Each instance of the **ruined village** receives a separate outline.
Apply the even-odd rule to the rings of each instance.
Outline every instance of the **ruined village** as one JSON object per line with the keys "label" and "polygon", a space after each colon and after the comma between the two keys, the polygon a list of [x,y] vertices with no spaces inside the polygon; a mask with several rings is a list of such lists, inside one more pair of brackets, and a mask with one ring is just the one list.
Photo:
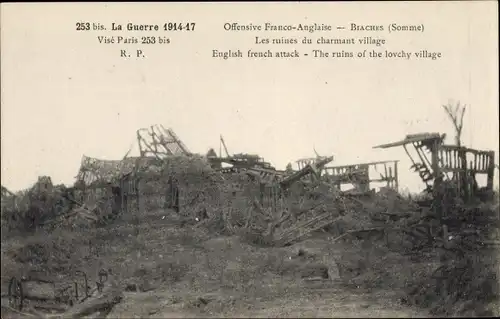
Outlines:
{"label": "ruined village", "polygon": [[[398,159],[336,166],[333,154],[318,154],[289,164],[284,171],[276,169],[270,160],[226,144],[222,135],[205,155],[193,153],[172,128],[155,125],[135,131],[140,155],[132,157],[125,151],[122,159],[105,160],[83,156],[73,185],[53,185],[50,176],[41,176],[31,188],[14,194],[2,185],[2,318],[95,317],[230,317],[465,316],[498,315],[498,228],[500,221],[497,191],[494,186],[495,156],[493,151],[472,149],[459,143],[464,109],[445,108],[456,125],[457,144],[445,145],[443,132],[412,134],[373,147],[383,149],[398,147],[413,163],[410,168],[401,166]],[[426,189],[422,194],[401,195],[398,183],[398,172],[410,169],[419,176]],[[482,174],[486,183],[482,186],[477,180]]]}

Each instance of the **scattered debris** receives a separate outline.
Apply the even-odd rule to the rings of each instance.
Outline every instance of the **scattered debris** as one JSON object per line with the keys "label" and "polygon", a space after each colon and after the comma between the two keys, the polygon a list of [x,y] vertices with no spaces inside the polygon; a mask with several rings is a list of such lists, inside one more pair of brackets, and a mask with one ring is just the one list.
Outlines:
{"label": "scattered debris", "polygon": [[[389,275],[383,261],[373,261],[374,245],[382,246],[377,253],[396,254],[405,258],[431,251],[439,256],[440,262],[430,277],[423,278],[410,289],[404,299],[405,303],[431,307],[436,314],[461,315],[468,312],[472,305],[457,310],[456,304],[470,302],[479,309],[485,301],[497,296],[498,291],[488,284],[496,274],[492,271],[495,261],[479,260],[481,256],[492,256],[491,249],[499,241],[493,234],[499,225],[498,206],[471,204],[479,199],[485,202],[484,192],[491,192],[494,171],[493,152],[479,151],[462,147],[442,145],[443,135],[436,133],[408,135],[404,141],[378,146],[382,148],[413,144],[419,159],[413,166],[428,187],[431,200],[418,202],[398,194],[398,161],[371,162],[341,166],[328,166],[334,156],[319,156],[298,161],[299,170],[278,170],[259,156],[252,154],[229,154],[224,139],[220,138],[225,157],[212,150],[206,157],[192,153],[173,131],[157,125],[136,132],[141,156],[128,158],[129,153],[121,160],[101,160],[84,156],[74,186],[53,186],[49,177],[41,177],[33,187],[21,194],[14,194],[2,186],[2,224],[23,231],[41,228],[49,232],[58,228],[92,229],[111,223],[121,216],[132,216],[139,219],[144,208],[163,211],[158,223],[165,223],[178,217],[181,226],[219,234],[244,236],[258,246],[286,247],[321,232],[331,234],[330,245],[343,242],[353,246],[353,251],[344,251],[344,258],[339,258],[336,265],[341,278],[359,288],[362,281],[381,280]],[[93,312],[105,312],[121,300],[122,289],[115,289],[113,293],[105,295],[101,273],[94,289],[85,273],[81,272],[77,277],[59,282],[13,277],[8,288],[11,307],[20,311],[29,303],[42,302],[76,317]],[[329,279],[329,268],[306,250],[299,250],[280,271],[290,271],[307,280]],[[165,264],[160,272],[174,282],[185,274],[176,272],[174,266]],[[481,192],[475,181],[476,174],[487,174],[487,184]],[[121,287],[127,291],[143,291],[147,289],[134,282]],[[386,184],[377,191],[370,186],[376,182]],[[354,185],[352,190],[342,192],[340,185]],[[201,299],[195,302],[201,307],[209,303]],[[369,169],[378,171],[378,177],[370,176]],[[480,297],[475,291],[480,291],[488,297]],[[437,301],[429,301],[431,294]]]}

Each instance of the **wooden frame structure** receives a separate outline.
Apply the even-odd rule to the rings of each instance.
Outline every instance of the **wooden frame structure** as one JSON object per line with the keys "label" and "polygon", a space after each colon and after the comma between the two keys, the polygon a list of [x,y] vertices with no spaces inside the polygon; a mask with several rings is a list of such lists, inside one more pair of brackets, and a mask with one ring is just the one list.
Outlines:
{"label": "wooden frame structure", "polygon": [[327,158],[330,158],[332,162],[334,160],[334,156],[327,157],[325,156],[317,156],[319,157],[303,158],[295,161],[299,170],[301,170],[307,166],[308,165],[312,165],[312,164]]}
{"label": "wooden frame structure", "polygon": [[[418,134],[407,135],[405,139],[397,142],[375,146],[374,148],[380,148],[385,149],[402,145],[413,164],[411,168],[416,171],[427,186],[427,190],[435,195],[435,198],[441,198],[441,193],[443,181],[450,182],[456,189],[459,196],[465,201],[477,196],[480,190],[477,185],[476,176],[480,174],[486,175],[487,179],[486,185],[483,190],[492,192],[495,166],[494,161],[495,152],[491,151],[477,150],[461,146],[445,145],[443,143],[445,135],[437,133],[424,133]],[[416,153],[416,156],[411,156],[407,145],[412,145]]]}
{"label": "wooden frame structure", "polygon": [[[127,157],[129,152],[120,160],[104,160],[83,156],[80,168],[77,176],[76,176],[78,188],[83,195],[82,202],[84,202],[90,197],[99,197],[100,193],[111,194],[114,199],[113,209],[125,212],[129,210],[131,202],[135,201],[139,210],[140,186],[143,180],[148,178],[152,175],[147,171],[154,166],[162,166],[163,161],[170,156],[191,156],[192,154],[171,128],[165,128],[161,125],[153,125],[148,128],[144,128],[137,130],[136,135],[140,156],[138,157]],[[158,170],[157,175],[162,175]]]}
{"label": "wooden frame structure", "polygon": [[139,147],[140,157],[155,157],[160,159],[170,155],[182,155],[189,156],[192,154],[184,143],[182,142],[171,128],[166,129],[161,125],[153,125],[148,128],[139,129],[136,134]]}
{"label": "wooden frame structure", "polygon": [[[341,185],[352,184],[357,189],[362,192],[366,192],[370,190],[371,183],[386,183],[386,187],[393,189],[398,190],[398,160],[394,160],[390,161],[383,161],[362,163],[340,166],[332,166],[323,168],[322,178],[327,181],[335,185],[339,190]],[[377,178],[370,178],[370,167],[380,174]]]}
{"label": "wooden frame structure", "polygon": [[132,201],[136,203],[138,210],[140,190],[139,191],[142,172],[150,166],[158,163],[158,159],[154,157],[145,158],[139,157],[131,157],[120,160],[102,160],[89,157],[83,155],[81,167],[76,178],[77,191],[81,195],[77,197],[82,204],[90,203],[95,204],[102,198],[112,198],[113,202],[111,203],[113,213],[116,214],[129,211],[131,207]]}

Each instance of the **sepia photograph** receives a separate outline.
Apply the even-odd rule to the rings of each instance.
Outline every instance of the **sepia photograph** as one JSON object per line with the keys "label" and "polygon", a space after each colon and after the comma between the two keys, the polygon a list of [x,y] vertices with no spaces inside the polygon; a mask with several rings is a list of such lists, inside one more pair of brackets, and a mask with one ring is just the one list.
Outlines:
{"label": "sepia photograph", "polygon": [[190,2],[2,3],[0,12],[1,70],[1,318],[301,318],[500,317],[500,274],[498,1],[364,1]]}

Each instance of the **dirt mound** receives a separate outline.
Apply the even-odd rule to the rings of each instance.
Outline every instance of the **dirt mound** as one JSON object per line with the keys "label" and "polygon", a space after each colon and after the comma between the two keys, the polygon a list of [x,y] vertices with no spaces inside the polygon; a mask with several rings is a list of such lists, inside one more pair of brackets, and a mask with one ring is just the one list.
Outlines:
{"label": "dirt mound", "polygon": [[78,269],[92,254],[89,249],[89,245],[84,238],[75,233],[69,231],[59,230],[49,234],[40,234],[29,238],[22,242],[15,242],[7,246],[3,247],[4,255],[10,262],[18,266],[18,268],[4,269],[4,263],[2,263],[2,276],[16,276],[23,275],[24,272],[34,270],[45,273],[66,273]]}

